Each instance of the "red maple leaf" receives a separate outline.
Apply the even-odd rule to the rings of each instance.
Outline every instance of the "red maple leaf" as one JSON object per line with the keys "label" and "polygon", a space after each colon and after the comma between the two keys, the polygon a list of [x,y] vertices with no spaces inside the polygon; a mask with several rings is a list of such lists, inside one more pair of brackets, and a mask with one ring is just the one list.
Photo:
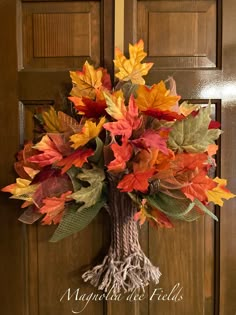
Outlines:
{"label": "red maple leaf", "polygon": [[206,153],[180,153],[175,156],[175,160],[174,160],[170,163],[172,164],[171,168],[177,173],[184,172],[188,170],[195,170],[196,168],[201,169],[207,170],[208,164],[208,157]]}
{"label": "red maple leaf", "polygon": [[61,173],[63,174],[69,170],[72,166],[73,165],[77,167],[81,168],[86,161],[87,163],[87,158],[95,153],[94,152],[92,149],[77,149],[77,150],[73,152],[73,153],[61,160],[56,163],[56,165],[62,167],[62,171]]}
{"label": "red maple leaf", "polygon": [[133,151],[133,148],[131,144],[129,143],[128,142],[127,138],[123,138],[122,141],[122,145],[120,146],[119,144],[115,143],[112,144],[111,147],[115,157],[115,159],[109,163],[108,168],[109,171],[120,171],[124,170],[126,166],[126,162],[129,160],[132,155]]}
{"label": "red maple leaf", "polygon": [[136,146],[140,148],[154,148],[159,150],[165,154],[168,154],[169,152],[166,144],[167,138],[168,137],[161,137],[156,131],[149,129],[151,130],[146,130],[138,139],[132,140],[132,143]]}
{"label": "red maple leaf", "polygon": [[209,129],[217,129],[221,127],[221,126],[220,122],[216,121],[214,121],[212,120],[209,125],[208,128]]}
{"label": "red maple leaf", "polygon": [[88,118],[98,118],[105,115],[106,113],[105,109],[106,107],[106,103],[104,99],[99,99],[93,100],[89,98],[85,97],[77,97],[73,96],[67,98],[72,101],[74,103],[75,107],[75,108],[80,114],[84,115]]}
{"label": "red maple leaf", "polygon": [[175,120],[181,120],[185,118],[185,116],[177,113],[178,112],[174,112],[167,110],[163,111],[159,110],[154,110],[150,109],[146,111],[144,111],[145,116],[146,115],[151,116],[156,118],[160,120],[172,121]]}
{"label": "red maple leaf", "polygon": [[135,130],[139,128],[142,122],[142,120],[139,116],[138,108],[135,103],[135,101],[133,95],[130,98],[127,112],[125,114],[125,118],[119,120],[115,122],[110,122],[103,125],[103,127],[111,132],[112,136],[120,135],[125,137],[129,139],[132,134],[133,130]]}
{"label": "red maple leaf", "polygon": [[124,119],[121,119],[121,120],[114,122],[105,123],[103,126],[106,130],[110,131],[111,135],[114,136],[119,135],[123,136],[127,138],[130,138],[131,135],[133,130],[128,121]]}
{"label": "red maple leaf", "polygon": [[41,168],[42,167],[53,164],[53,163],[57,162],[63,158],[62,154],[59,151],[55,144],[47,134],[41,139],[41,141],[37,143],[34,147],[34,148],[38,150],[39,153],[28,158],[27,161],[38,164]]}
{"label": "red maple leaf", "polygon": [[110,75],[107,71],[107,69],[102,68],[98,68],[102,70],[103,74],[101,81],[102,81],[102,86],[106,89],[110,91],[112,89],[112,85]]}

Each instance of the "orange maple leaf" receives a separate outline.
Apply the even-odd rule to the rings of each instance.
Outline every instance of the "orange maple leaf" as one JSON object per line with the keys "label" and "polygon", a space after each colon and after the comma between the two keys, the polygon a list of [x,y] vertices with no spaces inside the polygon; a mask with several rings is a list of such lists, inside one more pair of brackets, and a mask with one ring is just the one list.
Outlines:
{"label": "orange maple leaf", "polygon": [[[188,198],[193,201],[196,198],[201,201],[203,202],[207,200],[207,191],[214,189],[216,187],[216,183],[210,178],[207,176],[205,171],[201,170],[198,173],[197,169],[195,172],[191,171],[182,175],[183,181],[185,182],[185,186],[181,188],[181,190],[185,195]],[[180,179],[180,177],[177,178]]]}
{"label": "orange maple leaf", "polygon": [[[137,90],[137,95],[136,102],[139,109],[147,114],[148,114],[148,110],[151,116],[152,112],[168,111],[169,114],[169,112],[180,98],[181,97],[177,96],[170,95],[170,91],[166,89],[166,87],[163,81],[162,81],[157,84],[154,84],[150,89],[149,87],[140,85],[138,89]],[[179,116],[175,113],[173,114],[176,118],[176,115]]]}
{"label": "orange maple leaf", "polygon": [[209,156],[212,156],[216,154],[218,150],[218,145],[214,144],[209,144],[208,147],[207,151]]}
{"label": "orange maple leaf", "polygon": [[170,162],[174,160],[175,159],[175,155],[173,151],[169,149],[168,150],[168,154],[164,154],[163,152],[159,151],[154,162],[154,164],[159,171],[162,170],[168,169],[170,166]]}
{"label": "orange maple leaf", "polygon": [[77,150],[73,152],[73,153],[56,163],[56,165],[62,167],[62,171],[61,173],[63,174],[69,170],[72,166],[73,165],[77,167],[81,168],[86,161],[87,163],[87,158],[95,153],[94,152],[92,149],[77,149]]}
{"label": "orange maple leaf", "polygon": [[155,208],[151,207],[151,208],[147,206],[146,199],[143,199],[139,211],[135,213],[134,218],[135,221],[139,221],[139,225],[141,226],[142,225],[146,222],[146,220],[150,222],[151,226],[156,228],[160,227],[169,228],[173,228],[174,226],[167,216],[167,215]]}
{"label": "orange maple leaf", "polygon": [[139,224],[140,226],[144,224],[149,215],[146,209],[146,205],[147,201],[146,199],[143,199],[140,206],[140,210],[139,211],[135,213],[134,218],[135,221],[139,221]]}
{"label": "orange maple leaf", "polygon": [[182,173],[188,170],[202,169],[206,171],[207,173],[208,162],[208,158],[207,154],[203,153],[178,153],[180,154],[176,154],[175,158],[171,163],[171,167],[174,171],[176,173]]}
{"label": "orange maple leaf", "polygon": [[140,171],[137,169],[132,173],[125,175],[119,183],[117,187],[117,188],[121,189],[122,192],[132,192],[133,190],[137,190],[144,193],[147,192],[149,184],[148,180],[151,178],[155,171],[154,167],[150,169],[145,171]]}
{"label": "orange maple leaf", "polygon": [[60,222],[64,214],[65,206],[65,202],[71,200],[67,197],[72,194],[72,191],[68,191],[64,193],[59,197],[55,197],[47,198],[43,199],[44,206],[41,207],[39,211],[43,214],[46,214],[42,221],[43,226],[44,225],[51,225],[52,223],[57,224]]}
{"label": "orange maple leaf", "polygon": [[120,71],[114,75],[118,78],[118,79],[123,81],[127,81],[131,80],[132,83],[137,84],[145,84],[145,80],[141,77],[147,74],[150,69],[153,65],[153,63],[141,63],[141,61],[145,58],[147,54],[144,51],[144,44],[143,40],[140,40],[139,42],[133,45],[129,44],[129,51],[130,59],[127,59],[123,54],[120,49],[116,48],[115,51],[115,59],[114,61],[115,67]]}

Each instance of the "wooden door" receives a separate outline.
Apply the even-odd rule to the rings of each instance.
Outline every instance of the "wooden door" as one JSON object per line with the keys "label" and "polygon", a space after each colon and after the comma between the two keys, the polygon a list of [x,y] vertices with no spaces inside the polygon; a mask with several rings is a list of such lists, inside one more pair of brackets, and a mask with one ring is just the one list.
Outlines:
{"label": "wooden door", "polygon": [[[0,187],[4,186],[14,181],[15,175],[13,169],[14,156],[23,140],[32,137],[32,115],[37,108],[65,101],[66,94],[69,90],[68,70],[80,68],[85,59],[92,60],[95,65],[103,65],[112,71],[113,47],[113,0],[91,1],[30,1],[0,0],[0,37],[1,41],[0,58],[0,128],[1,166]],[[218,173],[227,178],[231,189],[236,191],[235,172],[236,153],[235,146],[236,94],[236,38],[234,34],[236,5],[235,0],[217,0],[185,1],[181,0],[165,1],[125,0],[124,32],[124,47],[140,38],[144,39],[149,60],[156,63],[146,82],[152,84],[171,75],[176,79],[179,94],[185,99],[204,104],[210,97],[215,105],[215,117],[221,121],[224,132],[221,142],[221,153],[218,160]],[[141,245],[153,262],[160,267],[162,274],[159,286],[150,285],[142,301],[91,301],[80,314],[136,315],[140,314],[159,315],[236,315],[236,247],[234,239],[236,230],[234,225],[236,201],[230,200],[221,211],[215,209],[221,220],[217,224],[206,218],[194,223],[179,223],[174,230],[152,230],[146,225],[141,232]],[[7,196],[0,194],[1,214],[0,240],[1,244],[1,287],[0,291],[1,313],[5,315],[50,315],[55,314],[68,315],[83,309],[85,302],[59,301],[66,288],[77,289],[86,294],[97,291],[80,280],[81,269],[92,262],[100,254],[104,254],[109,243],[107,227],[109,222],[105,214],[101,213],[90,226],[80,233],[56,244],[47,243],[54,227],[24,226],[16,220],[21,212],[19,202],[8,201]],[[176,285],[175,294],[181,289],[179,302],[161,300],[165,294],[169,294]]]}
{"label": "wooden door", "polygon": [[[142,38],[146,44],[145,49],[148,53],[147,60],[155,63],[146,82],[150,85],[173,75],[177,83],[177,89],[182,98],[195,103],[205,104],[210,98],[215,106],[216,119],[221,121],[224,132],[221,138],[221,151],[218,158],[218,174],[227,179],[231,190],[236,190],[235,170],[236,156],[235,142],[236,128],[235,122],[236,114],[236,38],[234,31],[236,24],[236,2],[232,0],[206,0],[202,1],[194,0],[187,1],[143,0],[126,1],[125,4],[125,48],[129,42]],[[232,315],[236,314],[236,245],[235,241],[236,199],[226,203],[220,211],[216,207],[215,211],[220,219],[219,223],[214,223],[208,218],[192,223],[178,223],[174,231],[166,230],[154,231],[150,229],[143,233],[142,241],[146,243],[146,248],[151,260],[157,264],[162,272],[162,276],[158,287],[163,289],[162,295],[169,292],[178,282],[182,289],[183,299],[177,303],[169,301],[158,300],[158,296],[150,300],[156,286],[151,285],[148,292],[149,300],[146,306],[146,314],[176,315],[189,314],[199,315],[204,314],[211,314]]]}
{"label": "wooden door", "polygon": [[[1,125],[0,130],[1,162],[1,187],[13,181],[15,176],[13,169],[14,154],[18,151],[24,140],[30,139],[33,134],[33,115],[40,107],[44,107],[65,102],[66,98],[71,87],[68,73],[68,69],[80,69],[86,59],[96,66],[102,65],[112,71],[114,45],[113,40],[113,0],[77,1],[23,1],[9,0],[0,2],[0,36],[1,40],[0,59],[1,68],[0,75],[0,113]],[[38,225],[27,227],[16,221],[20,213],[20,203],[9,202],[6,195],[1,194],[1,230],[0,234],[1,244],[1,300],[0,313],[7,315],[30,315],[71,314],[71,303],[60,303],[60,297],[66,289],[80,287],[85,293],[92,289],[82,284],[80,268],[90,264],[103,248],[103,223],[102,214],[84,231],[82,235],[78,234],[58,244],[49,244],[48,239],[55,227],[44,228]],[[100,303],[90,303],[86,310],[87,314],[104,314],[104,305]]]}

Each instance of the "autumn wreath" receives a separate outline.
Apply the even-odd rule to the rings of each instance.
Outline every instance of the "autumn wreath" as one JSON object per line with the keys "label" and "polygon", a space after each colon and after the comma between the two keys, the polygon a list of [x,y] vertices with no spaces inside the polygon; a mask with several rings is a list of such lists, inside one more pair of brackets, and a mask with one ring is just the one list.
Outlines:
{"label": "autumn wreath", "polygon": [[[12,193],[11,198],[25,200],[21,208],[27,208],[19,219],[25,223],[33,223],[40,219],[43,225],[59,224],[50,241],[55,242],[81,230],[96,216],[102,207],[106,208],[111,218],[112,228],[110,249],[101,264],[83,274],[83,278],[106,292],[111,286],[115,292],[144,288],[151,280],[158,283],[161,273],[144,254],[139,244],[137,222],[141,225],[147,220],[154,227],[172,228],[174,220],[194,221],[205,213],[217,220],[216,216],[207,207],[210,202],[223,205],[222,198],[228,199],[235,196],[226,189],[226,180],[207,176],[210,170],[216,166],[214,157],[218,148],[215,142],[221,134],[218,123],[211,120],[211,105],[203,107],[185,102],[179,103],[180,98],[175,92],[173,78],[147,87],[143,78],[152,67],[153,63],[141,63],[145,56],[143,40],[137,43],[129,46],[130,59],[126,58],[120,50],[116,48],[114,61],[118,82],[113,89],[110,78],[105,68],[96,69],[86,61],[82,71],[70,72],[73,87],[69,99],[73,104],[73,109],[68,115],[68,108],[64,111],[56,111],[52,106],[49,110],[36,115],[43,133],[36,143],[28,142],[18,154],[15,169],[19,176],[14,184],[4,187],[2,191]],[[173,85],[170,89],[166,89],[166,84]]]}

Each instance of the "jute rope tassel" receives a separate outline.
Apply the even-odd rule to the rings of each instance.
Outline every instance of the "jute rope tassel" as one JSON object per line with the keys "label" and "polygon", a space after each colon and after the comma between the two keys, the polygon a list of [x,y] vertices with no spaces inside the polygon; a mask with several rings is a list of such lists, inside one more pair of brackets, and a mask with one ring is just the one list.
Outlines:
{"label": "jute rope tassel", "polygon": [[138,236],[138,231],[137,224],[133,218],[137,210],[137,206],[126,193],[122,193],[116,188],[117,184],[117,179],[113,176],[109,176],[109,203],[107,207],[111,221],[111,242],[108,254],[100,265],[95,266],[93,269],[86,272],[82,276],[85,282],[89,281],[93,285],[106,292],[112,288],[114,293],[133,291],[135,289],[143,289],[152,281],[156,284],[158,284],[161,274],[158,267],[153,266],[142,250],[139,243]]}

